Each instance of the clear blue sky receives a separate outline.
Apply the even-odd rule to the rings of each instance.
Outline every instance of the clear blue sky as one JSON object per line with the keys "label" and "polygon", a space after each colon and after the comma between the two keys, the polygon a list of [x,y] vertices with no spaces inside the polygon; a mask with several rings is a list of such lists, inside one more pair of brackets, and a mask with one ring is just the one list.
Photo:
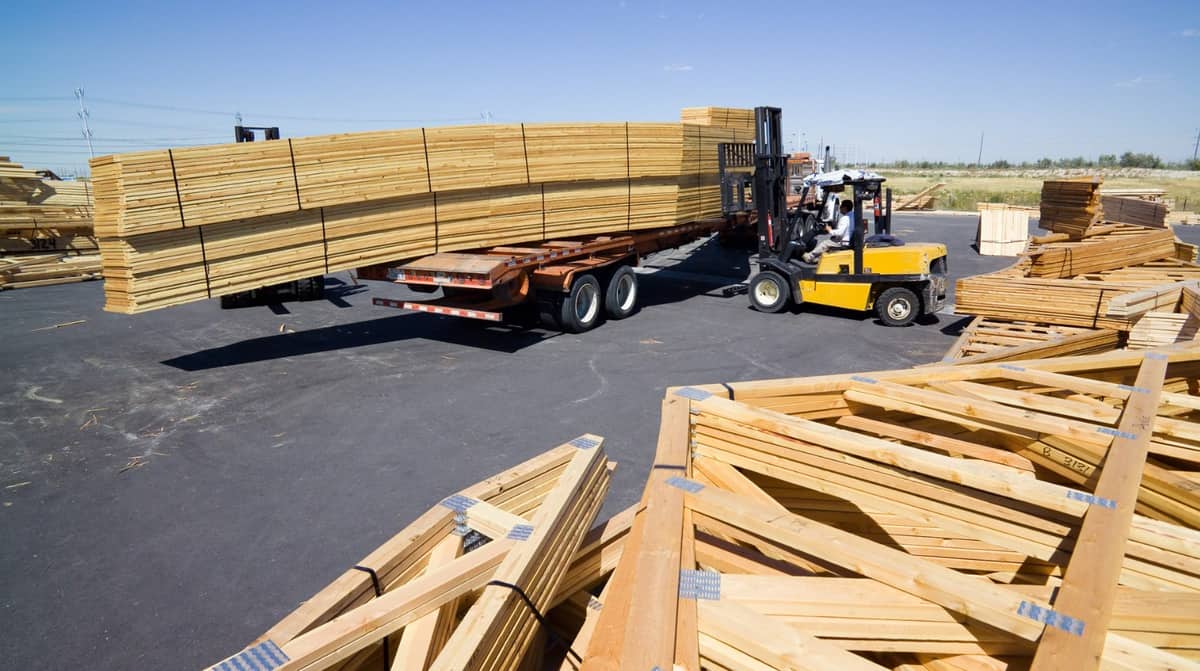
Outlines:
{"label": "clear blue sky", "polygon": [[58,2],[7,2],[2,10],[6,63],[0,75],[0,152],[30,166],[70,170],[87,164],[72,89],[84,86],[98,153],[229,140],[236,111],[248,125],[280,125],[285,136],[475,121],[488,112],[495,121],[675,120],[684,105],[781,106],[789,142],[825,140],[862,159],[974,160],[981,131],[985,131],[984,162],[1148,150],[1172,161],[1189,157],[1200,120],[1200,1],[1148,2],[939,2],[879,3],[606,1],[361,3],[355,2]]}

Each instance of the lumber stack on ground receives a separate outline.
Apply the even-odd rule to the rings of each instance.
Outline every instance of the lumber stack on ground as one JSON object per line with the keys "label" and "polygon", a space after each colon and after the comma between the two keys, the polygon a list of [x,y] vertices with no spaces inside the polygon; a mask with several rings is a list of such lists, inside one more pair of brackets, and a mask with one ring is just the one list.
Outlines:
{"label": "lumber stack on ground", "polygon": [[1102,193],[1101,201],[1105,219],[1110,222],[1118,222],[1154,228],[1164,228],[1169,209],[1164,203],[1138,198],[1106,195]]}
{"label": "lumber stack on ground", "polygon": [[[1124,352],[1023,362],[1020,366],[984,364],[718,384],[669,390],[654,472],[642,497],[647,517],[655,500],[671,514],[650,533],[630,542],[604,591],[605,596],[583,669],[643,668],[645,662],[665,668],[738,669],[869,669],[1024,668],[1054,657],[1058,668],[1194,669],[1199,658],[1200,504],[1190,477],[1200,466],[1191,437],[1200,401],[1189,393],[1200,373],[1200,347],[1153,352]],[[662,454],[671,403],[685,403],[691,420],[682,462]],[[637,597],[655,606],[657,626],[635,626],[630,603]],[[681,568],[677,581],[638,578],[678,560]],[[1064,632],[1093,646],[1082,652],[1060,641]],[[694,640],[700,659],[689,666],[679,655]]]}
{"label": "lumber stack on ground", "polygon": [[90,183],[86,180],[64,181],[45,176],[11,161],[5,157],[0,157],[0,289],[23,288],[82,281],[100,278],[100,258],[94,254],[98,248],[92,233],[92,204]]}
{"label": "lumber stack on ground", "polygon": [[979,214],[976,242],[979,254],[987,256],[1016,256],[1024,252],[1028,244],[1029,234],[1029,209],[1000,203],[976,203]]}
{"label": "lumber stack on ground", "polygon": [[1175,255],[1175,237],[1172,229],[1148,230],[1144,227],[1132,225],[1120,225],[1109,229],[1104,234],[1092,236],[1076,242],[1057,242],[1031,246],[1027,253],[1031,261],[1027,276],[1036,277],[1065,278],[1170,258]]}
{"label": "lumber stack on ground", "polygon": [[92,160],[96,190],[96,226],[106,277],[106,309],[129,314],[354,267],[408,260],[433,253],[666,227],[720,215],[717,144],[753,141],[752,120],[748,131],[732,112],[711,125],[669,123],[531,124],[446,127],[349,134],[105,156]]}
{"label": "lumber stack on ground", "polygon": [[937,183],[923,189],[915,194],[897,196],[892,205],[892,209],[897,211],[910,210],[925,210],[933,208],[938,192],[945,188],[946,183]]}
{"label": "lumber stack on ground", "polygon": [[1103,217],[1099,188],[1102,180],[1098,177],[1082,177],[1068,179],[1044,181],[1041,194],[1039,228],[1068,235],[1072,240],[1081,239],[1093,225],[1099,223]]}

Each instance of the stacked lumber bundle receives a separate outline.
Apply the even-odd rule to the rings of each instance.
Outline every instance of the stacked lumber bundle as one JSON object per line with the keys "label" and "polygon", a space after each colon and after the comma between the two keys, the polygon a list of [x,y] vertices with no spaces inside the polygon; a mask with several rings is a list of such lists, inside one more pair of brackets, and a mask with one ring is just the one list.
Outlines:
{"label": "stacked lumber bundle", "polygon": [[96,241],[92,234],[92,208],[90,183],[85,180],[67,181],[48,178],[0,156],[0,289],[22,288],[99,279],[100,267]]}
{"label": "stacked lumber bundle", "polygon": [[219,670],[251,668],[314,669],[536,669],[546,646],[541,617],[567,602],[587,604],[587,592],[613,569],[631,525],[632,510],[599,524],[593,524],[608,489],[611,468],[599,437],[586,434],[443,500],[277,623],[243,651],[211,667]]}
{"label": "stacked lumber bundle", "polygon": [[1099,190],[1101,179],[1097,177],[1082,177],[1060,180],[1044,181],[1041,196],[1039,226],[1043,229],[1067,235],[1072,240],[1081,239],[1093,225],[1098,223],[1104,218]]}
{"label": "stacked lumber bundle", "polygon": [[1171,229],[1148,230],[1144,227],[1126,224],[1104,225],[1103,234],[1092,234],[1076,242],[1054,242],[1032,245],[1028,251],[1031,263],[1028,273],[1030,277],[1066,278],[1109,269],[1136,265],[1173,257],[1175,253],[1175,234]]}
{"label": "stacked lumber bundle", "polygon": [[1025,251],[1029,236],[1029,209],[1005,204],[993,203],[976,203],[979,214],[976,242],[979,255],[1016,256]]}
{"label": "stacked lumber bundle", "polygon": [[71,243],[75,244],[74,251],[97,249],[94,241],[86,242],[92,231],[92,201],[90,184],[87,180],[65,181],[43,177],[36,172],[11,161],[6,157],[0,157],[0,252],[72,250]]}
{"label": "stacked lumber bundle", "polygon": [[617,568],[600,594],[596,623],[571,645],[588,649],[580,668],[785,669],[1149,669],[1194,669],[1200,652],[1196,636],[1200,598],[1200,504],[1195,484],[1200,444],[1195,441],[1197,398],[1187,393],[1200,373],[1200,349],[1161,353],[1114,353],[1002,366],[989,364],[715,385],[674,390],[666,402],[654,470]]}
{"label": "stacked lumber bundle", "polygon": [[49,254],[10,256],[0,256],[0,290],[26,288],[78,282],[101,278],[101,263],[98,254],[69,256],[64,253]]}
{"label": "stacked lumber bundle", "polygon": [[1117,330],[1066,326],[976,317],[963,330],[942,361],[946,363],[962,364],[1009,361],[1106,352],[1117,348],[1121,342]]}
{"label": "stacked lumber bundle", "polygon": [[897,196],[893,202],[892,209],[896,211],[909,210],[925,210],[932,209],[936,200],[937,193],[945,187],[946,183],[937,183],[922,190],[915,194]]}
{"label": "stacked lumber bundle", "polygon": [[755,114],[753,109],[714,107],[690,107],[682,109],[681,116],[681,123],[706,126],[715,126],[740,130],[751,133],[755,133]]}
{"label": "stacked lumber bundle", "polygon": [[1107,221],[1124,223],[1147,227],[1164,228],[1166,219],[1169,209],[1165,203],[1137,198],[1102,195],[1101,200],[1104,216]]}
{"label": "stacked lumber bundle", "polygon": [[528,124],[449,127],[346,134],[107,156],[92,160],[96,197],[96,226],[106,277],[106,310],[134,313],[349,268],[413,259],[433,253],[671,226],[720,215],[717,143],[753,140],[752,130],[672,123],[612,123],[604,124]]}

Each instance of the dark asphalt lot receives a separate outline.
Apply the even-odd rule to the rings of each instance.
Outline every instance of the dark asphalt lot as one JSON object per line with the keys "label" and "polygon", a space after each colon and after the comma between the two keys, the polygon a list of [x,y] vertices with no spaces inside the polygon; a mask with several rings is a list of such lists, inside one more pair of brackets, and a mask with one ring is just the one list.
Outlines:
{"label": "dark asphalt lot", "polygon": [[[605,513],[627,506],[639,495],[654,448],[660,400],[666,386],[910,366],[939,359],[953,339],[954,316],[902,329],[888,329],[861,314],[802,309],[793,314],[763,315],[750,309],[744,296],[722,298],[718,287],[747,276],[746,256],[707,242],[649,259],[662,272],[642,275],[643,312],[582,335],[515,330],[371,306],[371,297],[407,295],[401,286],[332,284],[328,301],[222,311],[215,300],[134,316],[104,313],[100,282],[0,292],[0,668],[199,669],[232,653],[445,495],[584,432],[604,435],[611,458],[620,462]],[[955,278],[1009,265],[1008,257],[979,257],[973,250],[974,216],[897,215],[894,232],[911,240],[946,241]],[[81,318],[84,324],[37,330]]]}

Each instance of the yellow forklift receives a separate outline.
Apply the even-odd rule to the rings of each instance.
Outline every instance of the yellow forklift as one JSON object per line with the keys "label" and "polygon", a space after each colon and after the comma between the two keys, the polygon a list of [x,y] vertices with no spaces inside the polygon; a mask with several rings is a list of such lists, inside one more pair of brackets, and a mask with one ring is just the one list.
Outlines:
{"label": "yellow forklift", "polygon": [[[891,191],[883,192],[884,177],[867,173],[825,173],[805,186],[798,206],[791,210],[786,206],[790,187],[786,156],[782,151],[781,112],[779,108],[761,107],[756,109],[756,143],[723,144],[719,147],[722,205],[726,215],[747,214],[757,218],[757,271],[746,288],[752,307],[763,312],[780,312],[790,304],[810,303],[860,311],[873,311],[886,326],[906,326],[922,315],[935,313],[945,305],[948,266],[946,245],[938,243],[905,243],[891,236]],[[853,227],[849,248],[824,252],[815,264],[805,262],[802,255],[812,250],[825,227],[817,215],[835,193],[853,202]],[[863,203],[872,205],[875,234],[867,237]],[[821,187],[821,199],[808,197],[815,187]]]}

